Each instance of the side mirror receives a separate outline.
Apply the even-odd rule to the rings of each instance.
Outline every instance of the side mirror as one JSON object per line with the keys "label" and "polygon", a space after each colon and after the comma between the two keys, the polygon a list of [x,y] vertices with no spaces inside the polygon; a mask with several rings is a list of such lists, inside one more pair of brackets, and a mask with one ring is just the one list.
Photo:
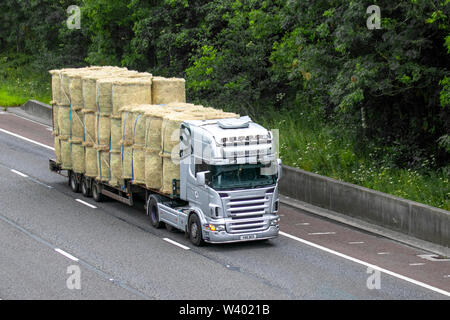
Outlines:
{"label": "side mirror", "polygon": [[282,161],[281,159],[277,159],[278,167],[278,182],[281,179],[282,175]]}
{"label": "side mirror", "polygon": [[209,183],[209,177],[210,171],[205,171],[203,172],[199,172],[196,174],[197,184],[198,185],[205,185]]}

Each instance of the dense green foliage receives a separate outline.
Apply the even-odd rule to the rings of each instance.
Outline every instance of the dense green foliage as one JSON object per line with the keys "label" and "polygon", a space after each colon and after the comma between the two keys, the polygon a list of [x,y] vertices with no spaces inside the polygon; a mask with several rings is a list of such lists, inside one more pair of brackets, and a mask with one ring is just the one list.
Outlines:
{"label": "dense green foliage", "polygon": [[[399,1],[377,0],[210,0],[77,0],[3,0],[0,4],[0,53],[5,60],[0,67],[0,93],[13,90],[10,84],[32,69],[43,77],[46,88],[36,85],[48,97],[48,69],[88,64],[119,65],[164,76],[179,76],[187,78],[189,100],[251,115],[271,126],[280,128],[283,146],[282,155],[285,163],[424,202],[448,208],[450,165],[450,0],[407,0]],[[82,9],[81,30],[69,30],[66,25],[67,6],[77,3]],[[366,23],[370,16],[366,8],[374,4],[381,8],[381,29],[369,30]],[[30,58],[23,69],[18,62],[24,56]],[[32,77],[22,83],[40,83]],[[9,90],[1,84],[9,83]],[[392,177],[392,183],[383,177]],[[415,179],[416,174],[424,178]],[[419,186],[413,190],[412,184]]]}

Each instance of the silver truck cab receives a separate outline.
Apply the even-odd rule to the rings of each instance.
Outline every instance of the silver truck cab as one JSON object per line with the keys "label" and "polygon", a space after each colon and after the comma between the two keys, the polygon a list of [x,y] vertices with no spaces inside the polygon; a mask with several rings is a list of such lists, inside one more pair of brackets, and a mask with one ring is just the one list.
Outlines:
{"label": "silver truck cab", "polygon": [[[278,184],[281,174],[281,162],[277,157],[273,136],[271,132],[250,120],[249,116],[238,119],[212,120],[205,121],[193,120],[182,123],[180,131],[180,199],[189,203],[189,212],[196,213],[201,222],[201,234],[204,241],[212,243],[222,243],[269,239],[278,236],[279,230],[279,218],[277,214],[279,206],[278,189]],[[188,223],[188,216],[182,224]]]}

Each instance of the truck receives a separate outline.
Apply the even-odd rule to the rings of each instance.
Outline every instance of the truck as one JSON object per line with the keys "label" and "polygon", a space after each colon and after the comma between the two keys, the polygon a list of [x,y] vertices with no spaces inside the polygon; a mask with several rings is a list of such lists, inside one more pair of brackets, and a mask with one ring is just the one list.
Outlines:
{"label": "truck", "polygon": [[[133,207],[135,195],[142,195],[145,200],[145,211],[153,227],[160,228],[165,226],[170,230],[177,229],[183,231],[194,245],[199,246],[205,243],[226,243],[272,239],[278,236],[280,219],[278,215],[279,206],[278,183],[281,176],[281,160],[276,158],[272,132],[253,122],[247,116],[237,119],[207,120],[209,121],[194,120],[182,122],[180,129],[180,181],[173,181],[173,192],[171,197],[127,181],[125,188],[118,188],[74,172],[68,169],[67,175],[71,191],[80,192],[87,197],[92,196],[95,202],[102,202],[104,195]],[[62,169],[54,159],[50,159],[50,170],[62,174]]]}
{"label": "truck", "polygon": [[[138,198],[144,200],[145,212],[153,227],[183,231],[194,245],[199,246],[205,243],[226,243],[267,240],[277,237],[279,232],[279,208],[278,185],[281,175],[281,161],[278,157],[276,135],[253,121],[250,117],[227,113],[211,108],[184,103],[184,79],[166,79],[110,67],[104,68],[93,67],[85,69],[52,70],[53,112],[53,126],[55,138],[55,159],[49,159],[50,170],[66,177],[72,191],[101,202],[106,196],[132,207]],[[101,79],[107,73],[108,77]]]}

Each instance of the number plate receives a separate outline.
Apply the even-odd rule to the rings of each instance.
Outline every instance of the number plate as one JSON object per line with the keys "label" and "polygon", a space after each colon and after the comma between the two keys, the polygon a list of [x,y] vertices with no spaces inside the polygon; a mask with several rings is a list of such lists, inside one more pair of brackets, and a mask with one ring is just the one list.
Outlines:
{"label": "number plate", "polygon": [[244,235],[246,236],[241,236],[240,239],[243,240],[252,240],[257,238],[257,235]]}

